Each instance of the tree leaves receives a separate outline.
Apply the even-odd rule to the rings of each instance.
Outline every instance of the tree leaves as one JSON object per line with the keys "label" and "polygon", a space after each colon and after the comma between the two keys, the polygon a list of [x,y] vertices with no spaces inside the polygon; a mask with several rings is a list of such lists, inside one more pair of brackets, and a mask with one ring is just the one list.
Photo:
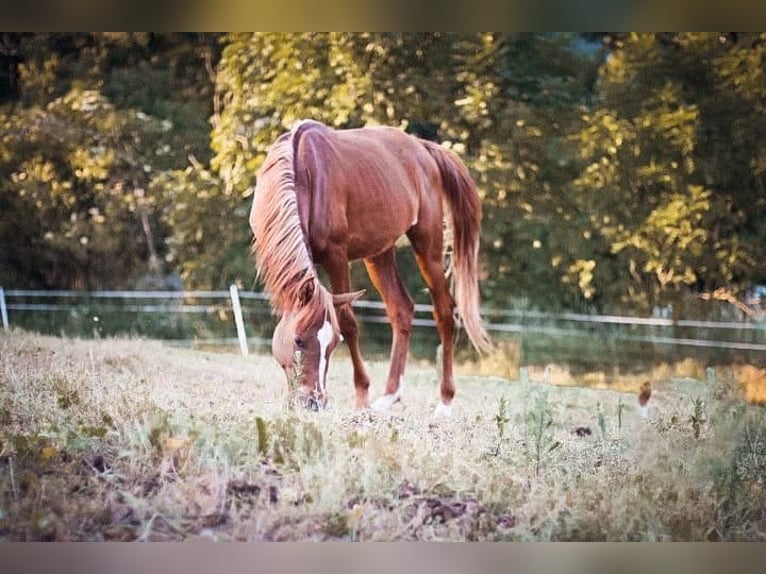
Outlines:
{"label": "tree leaves", "polygon": [[[4,128],[0,141],[0,207],[11,216],[0,219],[0,270],[11,284],[22,287],[85,288],[124,287],[148,272],[158,273],[163,248],[161,224],[156,212],[164,199],[150,194],[151,182],[160,172],[186,163],[192,139],[184,136],[197,128],[184,112],[168,113],[166,117],[152,115],[148,110],[123,105],[127,102],[151,106],[151,111],[166,112],[173,109],[172,94],[155,85],[138,91],[128,68],[114,67],[114,62],[147,50],[152,38],[139,35],[82,34],[78,35],[34,34],[17,37],[23,58],[18,71],[23,97],[20,101],[0,109],[0,121]],[[155,72],[140,60],[134,68],[155,79],[165,77],[160,65]],[[182,59],[177,52],[171,56],[155,45],[154,54],[180,64]],[[141,96],[140,92],[152,92],[153,98]],[[166,98],[164,107],[160,103],[160,94]]]}
{"label": "tree leaves", "polygon": [[[547,308],[645,309],[695,291],[740,290],[765,280],[766,155],[761,133],[766,133],[765,34],[694,33],[593,35],[522,33],[346,33],[156,34],[101,34],[12,34],[5,38],[19,55],[11,61],[14,88],[5,97],[16,98],[0,110],[0,208],[10,216],[0,220],[0,269],[7,285],[62,287],[119,287],[138,283],[144,273],[181,273],[187,287],[217,288],[228,282],[253,283],[246,213],[257,170],[272,142],[299,119],[312,118],[339,128],[385,123],[442,143],[462,156],[479,186],[484,208],[482,243],[484,301],[496,306],[524,303]],[[412,257],[401,257],[402,273],[414,293],[423,290]]]}
{"label": "tree leaves", "polygon": [[[655,304],[681,295],[684,289],[712,290],[722,285],[745,285],[745,262],[757,260],[764,251],[758,242],[741,242],[754,234],[749,212],[732,209],[745,196],[755,197],[762,184],[749,175],[729,184],[729,171],[748,156],[752,165],[760,154],[757,144],[749,148],[741,143],[753,141],[751,128],[736,120],[749,117],[758,125],[765,119],[733,96],[740,88],[732,83],[733,70],[751,60],[739,49],[727,52],[715,34],[677,34],[666,37],[654,34],[630,34],[601,69],[599,89],[602,104],[593,114],[585,114],[583,127],[576,136],[585,165],[573,188],[580,206],[591,213],[591,220],[600,235],[610,243],[609,262],[598,259],[596,273],[603,264],[612,265],[616,254],[625,272],[618,288],[625,293],[635,289],[632,304]],[[720,149],[726,147],[725,157],[739,157],[730,163],[721,161]],[[739,80],[756,76],[763,72],[753,70]],[[720,102],[727,102],[728,111],[720,109]],[[761,271],[749,281],[761,280]],[[736,244],[736,256],[730,254]]]}

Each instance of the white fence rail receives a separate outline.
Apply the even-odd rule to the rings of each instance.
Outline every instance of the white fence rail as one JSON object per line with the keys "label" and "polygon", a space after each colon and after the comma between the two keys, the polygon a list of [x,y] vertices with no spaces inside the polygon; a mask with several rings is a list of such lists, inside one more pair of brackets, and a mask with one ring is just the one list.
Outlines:
{"label": "white fence rail", "polygon": [[[263,293],[241,292],[233,283],[228,291],[109,291],[41,290],[4,289],[0,286],[0,308],[3,328],[7,330],[11,327],[7,311],[67,312],[80,308],[74,300],[92,299],[113,300],[166,300],[179,302],[171,308],[166,305],[145,303],[131,304],[119,304],[118,310],[142,313],[166,313],[170,311],[174,313],[211,313],[211,304],[191,304],[184,302],[204,299],[230,301],[234,315],[240,352],[244,355],[248,355],[248,343],[239,299],[268,300],[267,295]],[[38,302],[27,302],[9,303],[7,299],[58,299],[72,299],[73,303],[68,304],[57,301],[53,303]]]}
{"label": "white fence rail", "polygon": [[[613,326],[642,327],[646,332],[610,332],[609,337],[618,340],[667,345],[759,352],[766,352],[766,324],[753,322],[683,320],[569,313],[555,314],[535,311],[482,309],[482,313],[487,320],[487,328],[490,332],[558,336],[573,336],[577,331],[588,337],[591,329]],[[228,291],[89,291],[0,289],[0,312],[4,329],[9,329],[15,312],[73,312],[80,308],[83,300],[120,301],[108,310],[141,313],[204,314],[213,312],[223,304],[233,312],[240,352],[247,355],[248,339],[242,313],[242,302],[259,301],[265,303],[269,299],[265,293],[241,291],[233,284]],[[388,323],[383,303],[375,301],[358,301],[354,303],[360,323]],[[433,327],[435,323],[432,317],[430,305],[420,304],[414,306],[416,314],[413,324],[417,327]],[[675,330],[704,332],[705,336],[676,336]],[[749,334],[732,341],[733,334]],[[218,303],[203,303],[211,300]],[[168,301],[163,304],[156,301]]]}

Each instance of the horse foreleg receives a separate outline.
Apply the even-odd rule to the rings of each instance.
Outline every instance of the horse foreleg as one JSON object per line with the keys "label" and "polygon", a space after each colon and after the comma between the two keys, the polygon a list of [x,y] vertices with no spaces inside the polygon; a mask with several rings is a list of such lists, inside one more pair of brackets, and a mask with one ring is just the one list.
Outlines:
{"label": "horse foreleg", "polygon": [[[369,408],[369,392],[370,380],[361,353],[359,342],[359,329],[350,303],[344,303],[335,308],[341,332],[350,354],[353,367],[353,380],[356,398],[356,407],[360,409]],[[350,292],[350,281],[348,267],[348,261],[344,258],[337,258],[328,262],[324,262],[323,266],[328,273],[333,293],[340,294]]]}
{"label": "horse foreleg", "polygon": [[396,262],[394,247],[375,257],[363,260],[373,284],[380,294],[386,306],[386,312],[392,328],[392,342],[389,372],[384,395],[378,399],[372,407],[381,410],[386,410],[398,400],[409,347],[414,309],[414,304],[401,279]]}
{"label": "horse foreleg", "polygon": [[360,409],[364,409],[369,407],[369,392],[370,380],[361,355],[361,351],[359,343],[359,331],[357,323],[350,304],[344,304],[336,309],[338,317],[340,328],[348,347],[352,362],[355,392],[356,398],[356,407]]}

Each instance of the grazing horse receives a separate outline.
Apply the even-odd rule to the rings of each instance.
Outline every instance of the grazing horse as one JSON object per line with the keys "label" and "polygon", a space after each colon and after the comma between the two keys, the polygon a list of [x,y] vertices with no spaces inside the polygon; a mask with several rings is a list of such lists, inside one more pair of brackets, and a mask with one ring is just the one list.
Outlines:
{"label": "grazing horse", "polygon": [[[369,127],[337,131],[315,121],[304,121],[274,141],[259,172],[249,220],[254,235],[253,248],[259,278],[263,280],[279,319],[272,341],[273,354],[296,389],[300,402],[314,411],[327,403],[326,379],[330,355],[341,340],[346,340],[351,356],[357,408],[369,408],[369,378],[360,353],[358,328],[351,305],[363,292],[350,293],[349,261],[362,259],[372,281],[384,301],[393,333],[390,366],[384,394],[372,407],[384,411],[398,400],[411,333],[414,304],[400,277],[395,258],[395,242],[406,234],[432,299],[434,315],[443,350],[440,410],[447,410],[454,395],[453,360],[454,308],[458,311],[470,341],[479,352],[492,346],[480,319],[477,264],[481,210],[480,199],[468,171],[456,155],[437,144],[416,138],[391,127]],[[445,211],[454,240],[455,297],[451,296],[443,268]],[[332,294],[320,283],[314,264],[321,265],[328,273]]]}

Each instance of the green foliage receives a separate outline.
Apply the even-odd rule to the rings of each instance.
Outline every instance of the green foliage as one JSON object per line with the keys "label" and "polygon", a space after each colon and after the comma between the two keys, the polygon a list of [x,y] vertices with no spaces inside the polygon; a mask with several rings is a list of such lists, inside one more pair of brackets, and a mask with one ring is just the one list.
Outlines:
{"label": "green foliage", "polygon": [[4,175],[0,190],[3,205],[15,218],[4,218],[0,228],[0,238],[5,246],[18,245],[17,249],[3,249],[2,266],[21,272],[29,283],[41,285],[87,287],[97,284],[112,273],[115,278],[129,276],[146,256],[147,246],[140,220],[150,202],[144,193],[152,167],[148,156],[154,153],[139,144],[142,138],[161,140],[163,129],[160,123],[138,118],[134,113],[120,112],[96,90],[73,90],[52,101],[43,109],[17,110],[0,116],[4,129],[0,170]]}
{"label": "green foliage", "polygon": [[526,410],[525,417],[527,436],[527,450],[534,462],[535,476],[539,477],[541,468],[547,456],[561,446],[561,442],[553,439],[552,431],[553,419],[551,406],[548,401],[548,395],[546,390],[540,389],[535,394],[532,407]]}
{"label": "green foliage", "polygon": [[294,415],[289,415],[284,417],[274,419],[266,424],[269,442],[268,455],[276,464],[289,466],[298,469],[303,464],[317,456],[321,452],[323,445],[323,434],[315,423]]}
{"label": "green foliage", "polygon": [[[227,36],[218,71],[218,86],[224,106],[214,117],[212,169],[219,172],[227,190],[246,195],[254,183],[255,172],[272,142],[299,119],[312,118],[340,128],[379,123],[400,126],[412,133],[441,141],[463,156],[478,181],[485,202],[484,241],[487,266],[493,269],[484,282],[485,296],[499,304],[508,304],[510,297],[528,296],[548,306],[557,304],[557,293],[538,289],[540,282],[559,283],[557,264],[551,265],[550,249],[571,252],[578,222],[557,191],[576,175],[574,148],[561,134],[579,120],[578,107],[586,98],[595,77],[597,60],[574,52],[571,35],[465,33],[455,34],[306,33],[238,35]],[[403,274],[414,292],[422,289],[412,259],[404,257]],[[568,231],[549,234],[553,218]]]}
{"label": "green foliage", "polygon": [[741,539],[751,526],[762,520],[762,505],[753,504],[753,497],[759,496],[763,491],[763,478],[766,472],[766,417],[762,411],[747,411],[739,405],[733,412],[733,419],[719,421],[728,433],[725,442],[717,449],[718,459],[707,461],[705,469],[712,480],[714,495],[716,499],[716,518],[710,527],[709,539]]}
{"label": "green foliage", "polygon": [[161,219],[169,230],[165,243],[167,249],[165,261],[169,268],[179,271],[187,287],[204,288],[220,288],[235,282],[250,287],[255,272],[249,254],[250,233],[247,223],[249,205],[241,195],[226,193],[224,184],[217,174],[196,162],[187,168],[160,173],[151,182],[150,189],[153,196],[162,198]]}
{"label": "green foliage", "polygon": [[704,423],[707,422],[704,411],[705,407],[704,401],[698,396],[694,401],[694,411],[689,420],[692,426],[694,437],[698,441],[700,437]]}
{"label": "green foliage", "polygon": [[617,409],[618,431],[622,431],[623,414],[624,409],[625,411],[626,405],[621,396],[618,402]]}
{"label": "green foliage", "polygon": [[508,399],[502,395],[498,401],[498,408],[497,413],[495,416],[495,421],[497,428],[497,444],[492,455],[495,456],[499,455],[502,444],[505,438],[505,427],[511,420],[508,415]]}
{"label": "green foliage", "polygon": [[21,98],[0,109],[3,136],[0,140],[0,208],[9,216],[0,220],[0,268],[6,285],[39,287],[78,288],[124,287],[146,273],[161,273],[165,230],[157,212],[163,198],[150,194],[152,180],[161,172],[183,165],[188,155],[206,147],[205,117],[207,105],[201,98],[198,112],[189,113],[190,104],[177,99],[180,80],[171,71],[188,61],[187,38],[132,34],[35,34],[14,36],[22,59],[17,69]]}
{"label": "green foliage", "polygon": [[[465,159],[483,197],[482,294],[489,305],[637,311],[673,302],[676,309],[686,292],[738,292],[766,279],[763,267],[766,162],[761,134],[766,132],[766,92],[763,67],[764,34],[672,33],[597,35],[522,33],[265,33],[251,34],[56,33],[4,34],[11,79],[0,95],[0,211],[0,271],[5,286],[64,287],[117,287],[141,284],[145,277],[179,273],[188,288],[217,288],[233,282],[250,287],[254,277],[247,217],[255,174],[270,144],[299,119],[312,118],[340,128],[386,123],[443,143]],[[423,291],[413,257],[402,254],[402,275],[418,298]],[[368,279],[356,268],[353,281],[363,284]]]}
{"label": "green foliage", "polygon": [[607,424],[606,417],[601,407],[600,402],[597,406],[597,420],[601,435],[602,440],[606,440],[607,428]]}
{"label": "green foliage", "polygon": [[287,407],[290,409],[297,407],[297,396],[300,380],[303,374],[303,356],[301,351],[296,349],[293,355],[293,368],[292,375],[288,380]]}
{"label": "green foliage", "polygon": [[267,456],[268,452],[269,438],[266,421],[261,417],[256,417],[256,425],[258,437],[258,451],[263,457]]}
{"label": "green foliage", "polygon": [[[764,253],[756,220],[765,208],[757,190],[763,189],[763,156],[755,133],[764,128],[763,89],[751,86],[754,79],[762,75],[762,40],[751,34],[734,40],[713,34],[629,34],[599,70],[599,107],[585,114],[583,127],[573,135],[585,166],[572,186],[575,199],[582,210],[589,212],[590,229],[610,248],[590,258],[596,263],[593,281],[581,286],[587,296],[594,296],[592,285],[600,274],[619,272],[619,280],[599,290],[608,299],[620,299],[632,305],[650,305],[671,302],[686,288],[710,291],[722,286],[741,287],[762,278],[747,271]],[[738,84],[754,87],[745,98]]]}

